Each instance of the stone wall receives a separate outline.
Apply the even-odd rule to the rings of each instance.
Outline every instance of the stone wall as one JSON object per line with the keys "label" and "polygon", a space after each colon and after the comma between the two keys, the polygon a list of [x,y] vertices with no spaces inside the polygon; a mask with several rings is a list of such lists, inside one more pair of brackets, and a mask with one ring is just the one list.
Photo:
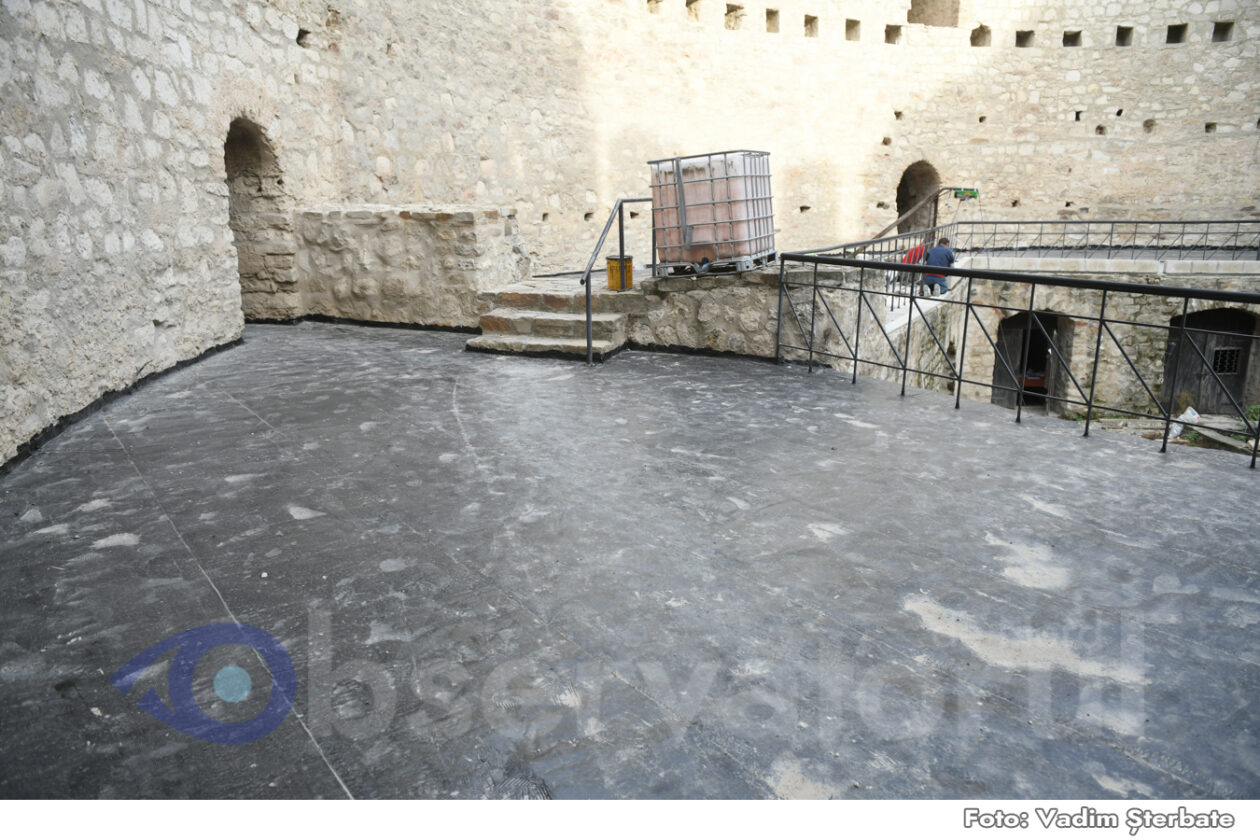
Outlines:
{"label": "stone wall", "polygon": [[632,316],[628,334],[631,343],[641,347],[703,350],[773,358],[775,354],[775,328],[777,315],[778,269],[735,275],[685,276],[648,279],[642,282],[646,304],[645,312]]}
{"label": "stone wall", "polygon": [[490,292],[529,278],[529,261],[522,249],[515,217],[492,210],[436,210],[419,207],[369,206],[303,210],[298,214],[297,277],[305,296],[304,313],[390,323],[409,323],[433,326],[476,327],[480,315],[489,310]]}

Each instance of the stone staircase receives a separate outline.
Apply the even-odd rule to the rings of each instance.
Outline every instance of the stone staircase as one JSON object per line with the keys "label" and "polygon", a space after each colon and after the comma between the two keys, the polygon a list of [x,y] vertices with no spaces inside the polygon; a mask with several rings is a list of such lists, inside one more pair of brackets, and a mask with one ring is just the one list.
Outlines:
{"label": "stone staircase", "polygon": [[[491,309],[479,319],[482,334],[469,340],[465,349],[486,352],[575,357],[586,359],[585,290],[575,277],[561,278],[534,279],[505,288],[492,296]],[[646,302],[636,273],[634,289],[615,293],[605,287],[603,274],[593,276],[592,303],[593,352],[595,359],[602,361],[622,349],[628,341],[629,316],[646,311]]]}

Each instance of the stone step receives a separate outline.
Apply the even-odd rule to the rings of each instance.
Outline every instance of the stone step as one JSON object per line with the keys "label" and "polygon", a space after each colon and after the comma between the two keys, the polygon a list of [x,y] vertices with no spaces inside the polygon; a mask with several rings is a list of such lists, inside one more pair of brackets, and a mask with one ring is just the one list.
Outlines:
{"label": "stone step", "polygon": [[[561,338],[579,338],[585,341],[586,329],[585,313],[566,313],[536,310],[525,310],[500,307],[481,317],[480,326],[483,334],[502,333],[513,335],[531,335]],[[618,313],[592,313],[592,333],[595,338],[624,344],[628,323],[627,315]]]}
{"label": "stone step", "polygon": [[[466,344],[466,349],[475,351],[510,354],[564,356],[585,359],[587,350],[585,339],[563,338],[547,336],[525,335],[515,335],[504,333],[488,333],[470,339]],[[594,357],[597,361],[603,361],[622,347],[609,340],[595,340],[592,345]]]}
{"label": "stone step", "polygon": [[[574,314],[585,313],[585,292],[579,287],[573,291],[545,290],[524,286],[508,288],[500,291],[494,297],[495,306],[527,310],[538,310]],[[595,288],[592,295],[592,311],[606,313],[629,313],[640,314],[646,312],[646,303],[642,291],[635,289],[619,292]]]}

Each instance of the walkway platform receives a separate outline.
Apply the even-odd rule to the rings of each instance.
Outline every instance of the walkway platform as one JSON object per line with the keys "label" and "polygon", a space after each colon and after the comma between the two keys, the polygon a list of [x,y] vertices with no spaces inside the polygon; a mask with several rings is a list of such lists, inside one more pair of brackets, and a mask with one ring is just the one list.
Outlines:
{"label": "walkway platform", "polygon": [[[623,352],[605,365],[463,352],[464,335],[310,323],[247,326],[244,343],[146,385],[74,425],[0,479],[0,797],[415,797],[1254,798],[1260,795],[1260,541],[1255,502],[1260,475],[1231,453],[1159,447],[1119,431],[1080,438],[1078,425],[1037,416],[1017,425],[1004,409],[917,390],[901,398],[893,384],[734,358]],[[268,735],[233,746],[207,742],[142,710],[142,692],[170,693],[169,655],[156,659],[127,696],[107,678],[139,654],[183,631],[236,620],[265,630],[291,658],[297,685],[291,708]],[[209,652],[183,687],[209,715],[232,724],[261,714],[273,681],[257,652],[233,643]]]}

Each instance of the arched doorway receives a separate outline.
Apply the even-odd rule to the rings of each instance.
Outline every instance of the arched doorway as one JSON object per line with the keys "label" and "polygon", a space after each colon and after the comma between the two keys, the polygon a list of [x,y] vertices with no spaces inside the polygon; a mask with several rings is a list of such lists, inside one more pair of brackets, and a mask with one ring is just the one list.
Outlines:
{"label": "arched doorway", "polygon": [[1074,323],[1071,319],[1050,311],[1039,311],[1030,314],[1026,312],[1007,317],[999,323],[996,338],[997,353],[994,361],[991,403],[1014,409],[1018,402],[1017,383],[1023,378],[1025,406],[1044,406],[1049,414],[1062,414],[1069,407],[1064,398],[1080,399],[1064,365],[1071,365],[1071,350],[1074,337]]}
{"label": "arched doorway", "polygon": [[271,144],[258,124],[240,117],[231,123],[224,147],[226,178],[229,191],[229,220],[236,248],[241,287],[242,310],[247,319],[272,320],[292,319],[302,313],[293,270],[295,249],[289,197],[284,190],[283,176]]}
{"label": "arched doorway", "polygon": [[1214,309],[1186,315],[1186,340],[1180,351],[1182,316],[1173,318],[1165,356],[1162,396],[1166,404],[1170,401],[1173,412],[1178,413],[1192,406],[1200,413],[1235,414],[1234,402],[1245,409],[1252,403],[1260,401],[1260,388],[1251,373],[1252,348],[1257,332],[1257,317],[1252,313],[1235,309]]}
{"label": "arched doorway", "polygon": [[[936,193],[941,187],[940,177],[935,168],[927,161],[919,161],[910,165],[903,174],[898,185],[896,199],[898,219],[904,215],[923,199]],[[898,226],[898,233],[927,229],[934,226],[936,213],[936,201],[929,201],[909,216],[901,221]]]}

